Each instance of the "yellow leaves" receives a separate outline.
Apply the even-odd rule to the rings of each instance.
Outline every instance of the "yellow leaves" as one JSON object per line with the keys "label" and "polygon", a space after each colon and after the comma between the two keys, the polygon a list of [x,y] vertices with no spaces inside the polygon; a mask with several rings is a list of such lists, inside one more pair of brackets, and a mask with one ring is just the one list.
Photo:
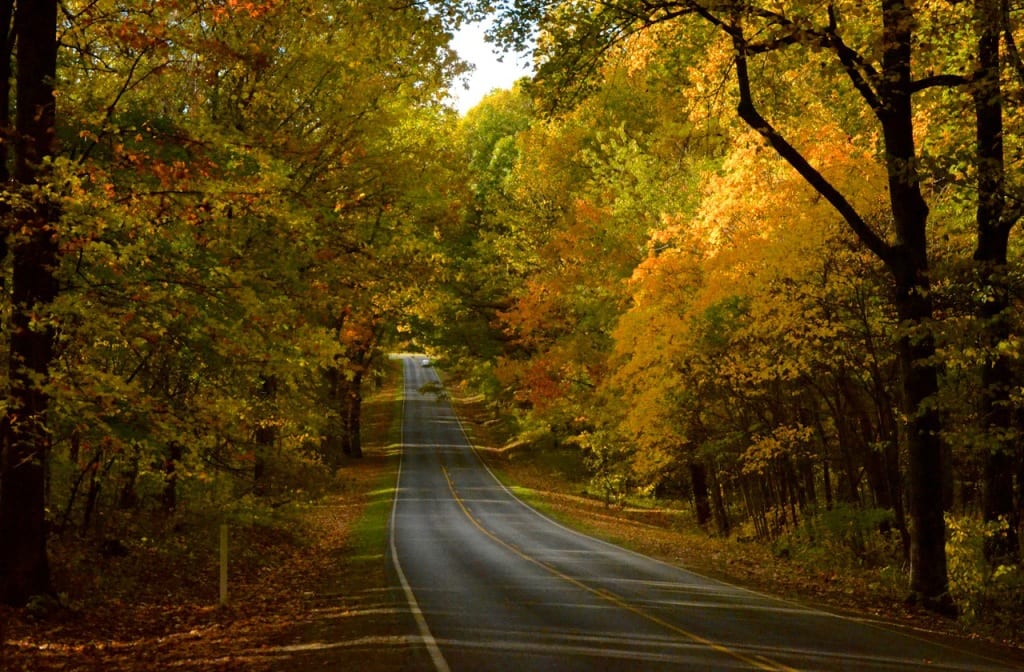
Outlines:
{"label": "yellow leaves", "polygon": [[759,435],[754,436],[748,448],[742,454],[743,473],[757,474],[764,473],[777,460],[785,457],[798,458],[806,455],[808,445],[813,438],[813,432],[811,428],[800,425],[788,426],[775,426],[769,434]]}

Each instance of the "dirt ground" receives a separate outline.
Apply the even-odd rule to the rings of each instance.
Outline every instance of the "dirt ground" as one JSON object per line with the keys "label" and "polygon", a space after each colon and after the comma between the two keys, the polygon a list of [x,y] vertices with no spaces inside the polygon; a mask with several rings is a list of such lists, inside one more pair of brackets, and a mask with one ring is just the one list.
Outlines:
{"label": "dirt ground", "polygon": [[[82,610],[62,609],[44,619],[34,619],[28,610],[2,612],[5,634],[0,654],[0,670],[15,672],[87,671],[137,672],[157,670],[296,670],[357,669],[371,672],[416,669],[420,649],[402,595],[393,588],[383,548],[356,556],[349,542],[349,530],[371,500],[370,487],[395,468],[393,458],[380,451],[369,451],[365,459],[349,467],[352,489],[302,513],[303,538],[258,529],[264,562],[233,567],[232,595],[228,607],[216,607],[216,585],[183,594],[173,586],[173,568],[153,566],[147,571],[149,585],[167,584],[142,596],[123,595],[111,600],[95,601]],[[241,532],[236,544],[248,541]]]}
{"label": "dirt ground", "polygon": [[[396,446],[389,444],[397,411],[394,382],[366,403],[364,459],[347,461],[334,481],[332,493],[312,505],[293,506],[287,515],[231,528],[230,597],[227,607],[218,607],[219,581],[216,546],[217,525],[182,524],[148,544],[137,543],[122,557],[106,557],[73,544],[53,546],[55,581],[68,593],[62,606],[45,609],[0,610],[0,672],[54,672],[59,671],[150,672],[157,670],[262,672],[355,669],[365,672],[426,669],[425,656],[403,596],[395,587],[386,553],[386,524],[398,462]],[[78,569],[73,580],[61,570],[74,559]]]}

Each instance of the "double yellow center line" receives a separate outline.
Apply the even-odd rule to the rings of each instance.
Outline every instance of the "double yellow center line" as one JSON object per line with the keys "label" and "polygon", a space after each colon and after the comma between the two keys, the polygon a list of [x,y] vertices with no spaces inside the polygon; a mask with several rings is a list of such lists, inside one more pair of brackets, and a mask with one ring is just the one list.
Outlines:
{"label": "double yellow center line", "polygon": [[527,554],[517,547],[505,541],[484,527],[470,511],[457,491],[447,468],[442,465],[442,470],[453,498],[469,521],[485,536],[524,560],[541,568],[560,579],[618,607],[641,617],[666,629],[720,653],[730,656],[759,670],[770,672],[798,672],[796,669],[760,656],[753,656],[745,654],[691,632],[629,603],[623,598],[607,590],[593,587],[565,573],[553,566]]}

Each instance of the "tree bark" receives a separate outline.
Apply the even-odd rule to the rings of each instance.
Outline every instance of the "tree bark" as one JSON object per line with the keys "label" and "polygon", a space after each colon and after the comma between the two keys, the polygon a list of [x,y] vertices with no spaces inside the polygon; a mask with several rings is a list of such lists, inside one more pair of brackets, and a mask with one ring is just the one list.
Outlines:
{"label": "tree bark", "polygon": [[725,506],[717,470],[714,464],[708,464],[707,469],[711,493],[712,511],[712,515],[718,535],[724,537],[728,536],[731,530],[731,526]]}
{"label": "tree bark", "polygon": [[178,475],[177,465],[182,460],[184,448],[180,443],[172,441],[167,447],[167,451],[162,466],[164,485],[161,492],[160,500],[164,513],[171,514],[177,509],[178,501],[178,493],[177,489]]}
{"label": "tree bark", "polygon": [[277,442],[278,438],[276,399],[279,385],[277,376],[261,374],[260,379],[260,386],[257,392],[259,414],[260,418],[259,423],[254,432],[254,452],[253,485],[252,491],[255,496],[263,496],[267,494],[268,488],[266,473],[266,457],[273,449]]}
{"label": "tree bark", "polygon": [[1012,358],[999,347],[1010,337],[1011,325],[1008,313],[1011,305],[1010,290],[1007,284],[1007,253],[1009,234],[1018,217],[1008,212],[1004,193],[1005,171],[1003,136],[1003,99],[1001,87],[1000,39],[1002,10],[999,0],[977,0],[975,7],[978,63],[971,87],[976,117],[976,152],[978,199],[976,214],[977,239],[974,255],[980,287],[978,304],[975,310],[982,332],[981,341],[986,358],[981,371],[981,389],[978,399],[981,434],[986,438],[982,484],[983,514],[985,522],[1004,522],[1005,526],[986,538],[984,548],[987,560],[992,564],[1018,564],[1021,559],[1019,540],[1019,515],[1014,502],[1014,482],[1016,444],[1019,440],[1013,412],[1012,392],[1016,381]]}
{"label": "tree bark", "polygon": [[43,388],[54,353],[54,330],[45,323],[48,305],[57,297],[58,285],[54,274],[58,256],[54,228],[59,209],[36,187],[45,178],[45,159],[56,154],[56,117],[54,87],[57,47],[56,34],[57,0],[35,0],[17,3],[14,16],[14,32],[17,42],[14,180],[25,192],[27,205],[8,215],[13,226],[11,308],[8,408],[2,425],[4,458],[0,494],[0,600],[11,605],[24,605],[32,595],[52,593],[46,549],[45,480],[50,441],[45,421],[50,400]]}
{"label": "tree bark", "polygon": [[707,469],[703,463],[691,460],[687,465],[691,480],[697,524],[705,528],[712,518],[707,478]]}
{"label": "tree bark", "polygon": [[355,458],[363,458],[363,453],[361,443],[362,383],[364,375],[360,369],[353,376],[353,380],[346,380],[346,393],[343,401],[344,407],[342,411],[344,415],[344,451],[347,456]]}
{"label": "tree bark", "polygon": [[[14,13],[14,0],[0,0],[0,188],[6,188],[10,179],[9,148],[15,135],[11,124],[11,89],[9,84],[12,72],[13,42],[11,38],[13,34],[12,24]],[[6,261],[8,253],[7,227],[6,223],[0,230],[0,265]],[[7,217],[9,208],[5,205],[0,207],[0,216]],[[5,281],[0,277],[0,289],[5,289]]]}
{"label": "tree bark", "polygon": [[895,281],[895,307],[902,326],[897,348],[903,411],[906,418],[905,443],[908,456],[911,532],[911,598],[930,609],[943,613],[956,613],[949,591],[946,555],[943,485],[948,464],[944,463],[940,433],[941,423],[937,406],[938,382],[934,337],[929,326],[933,318],[926,232],[929,210],[921,191],[914,136],[911,69],[914,17],[912,8],[901,0],[883,0],[882,76],[878,86],[881,106],[876,112],[881,124],[885,148],[891,210],[896,237],[895,246],[885,261]]}

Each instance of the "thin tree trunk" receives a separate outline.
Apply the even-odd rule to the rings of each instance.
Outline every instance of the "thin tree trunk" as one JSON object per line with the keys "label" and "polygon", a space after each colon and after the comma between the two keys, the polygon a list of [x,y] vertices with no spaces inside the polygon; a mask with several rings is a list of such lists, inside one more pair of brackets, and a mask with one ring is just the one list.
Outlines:
{"label": "thin tree trunk", "polygon": [[707,465],[707,472],[709,477],[709,481],[712,506],[712,513],[718,535],[725,537],[729,535],[731,528],[731,524],[725,507],[724,500],[716,466],[712,463]]}
{"label": "thin tree trunk", "polygon": [[254,433],[253,495],[260,496],[267,494],[266,471],[266,459],[267,453],[273,450],[278,438],[278,431],[276,423],[276,400],[278,389],[278,377],[270,375],[261,375],[261,383],[258,392],[260,421]]}
{"label": "thin tree trunk", "polygon": [[177,466],[183,456],[183,446],[175,441],[168,444],[166,456],[163,464],[164,486],[161,492],[160,499],[164,513],[171,514],[176,510],[178,503],[178,494],[177,490],[178,474]]}
{"label": "thin tree trunk", "polygon": [[345,418],[345,454],[350,457],[359,458],[363,457],[361,442],[362,384],[363,374],[360,370],[354,376],[352,380],[347,382],[347,394],[344,402],[346,406],[343,410]]}
{"label": "thin tree trunk", "polygon": [[343,430],[343,419],[338,411],[343,395],[343,374],[337,365],[329,367],[325,372],[326,386],[326,407],[327,421],[324,434],[321,438],[321,460],[329,467],[333,469],[340,468],[344,451]]}

